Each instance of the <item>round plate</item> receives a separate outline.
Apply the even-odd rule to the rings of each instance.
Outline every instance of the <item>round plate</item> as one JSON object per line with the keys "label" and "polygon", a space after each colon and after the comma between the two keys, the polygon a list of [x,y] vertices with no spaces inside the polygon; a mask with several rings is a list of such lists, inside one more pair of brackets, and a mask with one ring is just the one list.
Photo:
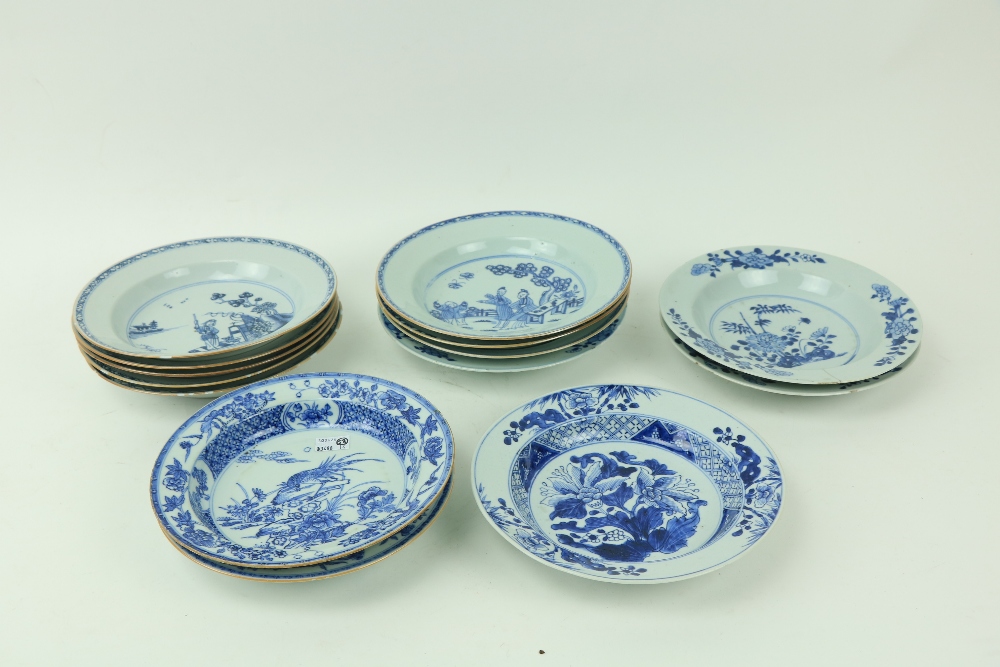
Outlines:
{"label": "round plate", "polygon": [[919,348],[912,353],[909,358],[897,366],[886,372],[869,379],[837,385],[826,384],[808,385],[787,383],[748,375],[737,370],[723,366],[684,343],[664,324],[671,341],[680,353],[697,365],[718,376],[740,385],[772,393],[795,396],[829,396],[856,393],[881,384],[898,376],[904,369],[908,368],[919,353]]}
{"label": "round plate", "polygon": [[721,364],[753,376],[797,384],[840,384],[869,379],[898,365],[919,346],[921,321],[916,309],[898,286],[867,268],[833,256],[800,249],[750,246],[713,252],[682,265],[669,276],[660,292],[660,315],[675,334]]}
{"label": "round plate", "polygon": [[454,448],[451,433],[439,412],[430,403],[407,388],[376,378],[345,373],[312,373],[273,378],[233,392],[202,407],[170,438],[156,461],[151,478],[151,500],[158,519],[171,538],[190,551],[210,559],[233,564],[268,568],[315,564],[353,553],[393,535],[429,507],[440,494],[453,466]]}
{"label": "round plate", "polygon": [[234,577],[259,581],[280,582],[310,581],[338,576],[359,570],[374,564],[399,551],[419,537],[434,521],[447,502],[453,482],[450,477],[438,499],[424,512],[412,522],[390,537],[372,546],[348,556],[317,564],[296,567],[267,569],[246,567],[223,563],[205,558],[186,550],[171,539],[170,542],[184,555],[195,562],[211,570]]}
{"label": "round plate", "polygon": [[379,319],[387,333],[395,339],[399,345],[416,356],[436,364],[455,369],[479,372],[517,372],[535,370],[552,366],[572,360],[601,344],[615,332],[625,317],[625,310],[608,326],[601,331],[565,349],[536,356],[501,359],[487,359],[457,355],[430,347],[410,337],[388,320],[384,313],[379,308]]}
{"label": "round plate", "polygon": [[584,324],[609,309],[628,288],[632,270],[628,256],[618,242],[605,232],[583,221],[545,213],[514,211],[501,211],[460,217],[427,226],[397,243],[385,256],[377,269],[376,284],[379,295],[399,317],[435,333],[464,339],[515,340],[544,336]]}
{"label": "round plate", "polygon": [[206,358],[242,349],[250,350],[296,330],[329,305],[335,293],[336,279],[332,268],[316,254],[292,243],[251,237],[222,237],[192,240],[164,246],[135,255],[105,270],[85,287],[76,301],[73,323],[78,333],[94,346],[140,359]]}
{"label": "round plate", "polygon": [[746,425],[721,410],[699,400],[657,388],[626,385],[594,385],[563,390],[534,400],[505,415],[485,436],[477,449],[472,468],[472,482],[481,509],[489,521],[506,539],[535,560],[570,573],[592,579],[625,583],[659,583],[699,575],[724,565],[744,553],[771,529],[782,505],[783,479],[779,465],[769,447]]}

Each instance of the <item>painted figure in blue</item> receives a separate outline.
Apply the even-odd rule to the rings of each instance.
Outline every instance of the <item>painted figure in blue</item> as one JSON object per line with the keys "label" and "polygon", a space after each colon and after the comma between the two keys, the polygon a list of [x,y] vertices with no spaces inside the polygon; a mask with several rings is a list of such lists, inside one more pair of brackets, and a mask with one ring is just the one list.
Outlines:
{"label": "painted figure in blue", "polygon": [[517,299],[513,304],[513,310],[514,314],[511,320],[513,324],[511,328],[522,328],[527,325],[531,313],[535,310],[536,306],[527,290],[522,289],[518,292]]}
{"label": "painted figure in blue", "polygon": [[200,325],[196,316],[194,316],[194,331],[199,334],[207,349],[216,349],[219,347],[218,330],[215,325],[217,320],[211,319]]}
{"label": "painted figure in blue", "polygon": [[[492,302],[496,309],[497,315],[497,322],[495,328],[500,329],[506,328],[509,321],[514,314],[514,310],[510,299],[506,297],[506,287],[500,287],[492,298]],[[486,298],[491,299],[490,294]]]}

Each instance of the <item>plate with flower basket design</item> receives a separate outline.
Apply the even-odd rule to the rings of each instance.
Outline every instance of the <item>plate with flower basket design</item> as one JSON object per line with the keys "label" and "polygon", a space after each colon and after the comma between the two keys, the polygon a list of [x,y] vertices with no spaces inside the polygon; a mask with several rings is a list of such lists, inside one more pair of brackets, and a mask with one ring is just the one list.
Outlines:
{"label": "plate with flower basket design", "polygon": [[842,384],[865,380],[882,374],[908,359],[919,346],[923,324],[916,308],[904,291],[886,278],[858,264],[828,254],[787,247],[748,246],[712,252],[683,264],[668,277],[660,292],[660,311],[667,326],[683,341],[720,364],[749,375],[794,384]]}
{"label": "plate with flower basket design", "polygon": [[450,477],[438,499],[423,513],[396,533],[378,543],[350,555],[313,565],[283,568],[256,568],[233,565],[209,559],[188,551],[170,539],[171,543],[185,556],[202,566],[220,573],[244,579],[273,582],[286,582],[309,581],[334,577],[360,570],[376,563],[403,549],[425,532],[438,516],[447,502],[453,484]]}
{"label": "plate with flower basket design", "polygon": [[525,404],[507,414],[482,439],[472,465],[472,484],[481,510],[498,533],[530,557],[552,567],[586,578],[623,583],[661,583],[700,575],[733,561],[771,530],[783,502],[783,475],[773,451],[749,427],[725,412],[699,400],[662,389],[630,385],[592,385],[558,391]]}
{"label": "plate with flower basket design", "polygon": [[230,393],[202,407],[167,441],[153,468],[150,491],[155,514],[170,538],[191,552],[216,561],[259,568],[276,568],[315,564],[352,554],[394,534],[427,509],[441,493],[453,465],[454,447],[450,429],[438,410],[428,401],[405,387],[377,378],[346,373],[309,373],[272,378]]}

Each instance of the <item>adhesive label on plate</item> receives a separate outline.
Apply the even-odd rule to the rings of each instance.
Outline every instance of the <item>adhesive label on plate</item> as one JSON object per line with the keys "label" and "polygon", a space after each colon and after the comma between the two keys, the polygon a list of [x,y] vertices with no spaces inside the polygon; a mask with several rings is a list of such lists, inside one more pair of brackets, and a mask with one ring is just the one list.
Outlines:
{"label": "adhesive label on plate", "polygon": [[316,451],[320,452],[325,451],[341,451],[349,449],[349,439],[346,437],[318,437],[316,440]]}

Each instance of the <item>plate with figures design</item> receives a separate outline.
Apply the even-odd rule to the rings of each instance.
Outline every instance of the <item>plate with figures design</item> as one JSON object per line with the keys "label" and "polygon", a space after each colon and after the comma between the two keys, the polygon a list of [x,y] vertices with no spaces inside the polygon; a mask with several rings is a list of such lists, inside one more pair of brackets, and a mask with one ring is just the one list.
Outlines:
{"label": "plate with figures design", "polygon": [[484,516],[505,539],[532,558],[557,569],[590,579],[623,583],[662,583],[704,574],[741,556],[772,528],[783,502],[783,475],[773,451],[750,428],[724,411],[691,397],[661,389],[630,385],[592,385],[563,390],[538,398],[508,413],[482,438],[472,465],[473,488]]}
{"label": "plate with figures design", "polygon": [[670,340],[681,354],[697,365],[720,377],[740,385],[772,393],[793,396],[829,396],[855,393],[883,384],[887,381],[897,377],[912,364],[919,352],[919,348],[912,353],[908,359],[884,373],[861,381],[839,384],[820,384],[810,385],[786,383],[774,380],[752,376],[716,363],[713,359],[699,352],[686,344],[671,331],[662,320]]}
{"label": "plate with figures design", "polygon": [[346,373],[309,373],[269,379],[230,393],[200,408],[167,442],[154,465],[150,489],[153,508],[160,523],[171,538],[186,549],[205,558],[235,565],[266,568],[312,565],[355,553],[396,533],[427,509],[439,496],[453,466],[454,448],[451,432],[439,411],[430,402],[405,387],[377,378]]}
{"label": "plate with figures design", "polygon": [[869,379],[896,367],[911,356],[920,342],[923,324],[916,308],[904,291],[886,278],[858,264],[828,254],[787,247],[748,246],[707,253],[682,265],[668,277],[660,292],[659,304],[662,318],[675,335],[716,362],[749,375],[794,384],[843,384]]}
{"label": "plate with figures design", "polygon": [[415,232],[395,245],[382,259],[376,273],[377,295],[395,315],[434,334],[468,340],[512,341],[543,337],[577,327],[601,316],[619,300],[629,287],[632,266],[626,252],[612,236],[588,223],[554,214],[520,211],[501,211],[464,216],[436,223]]}
{"label": "plate with figures design", "polygon": [[250,237],[219,237],[186,241],[152,249],[126,259],[105,270],[85,287],[75,303],[73,322],[75,330],[89,345],[132,359],[207,359],[242,351],[248,355],[279,338],[297,335],[331,304],[336,290],[336,276],[328,263],[312,251],[283,241]]}
{"label": "plate with figures design", "polygon": [[379,562],[403,549],[424,533],[437,518],[449,498],[453,479],[450,476],[439,498],[428,509],[398,532],[380,542],[350,555],[313,565],[283,568],[257,568],[234,565],[209,559],[188,551],[168,537],[169,541],[185,556],[196,563],[213,571],[235,577],[251,580],[273,582],[301,582],[335,577],[357,571]]}
{"label": "plate with figures design", "polygon": [[614,310],[567,336],[554,339],[547,339],[535,345],[508,349],[458,347],[427,338],[413,332],[387,312],[382,311],[383,316],[404,333],[417,342],[438,350],[460,356],[494,360],[533,357],[571,348],[580,342],[599,334],[617,322],[627,305],[627,300],[623,300]]}
{"label": "plate with figures design", "polygon": [[433,363],[455,369],[479,372],[520,372],[541,369],[570,361],[595,348],[608,339],[619,327],[625,316],[626,310],[622,309],[614,320],[600,331],[563,349],[535,356],[491,359],[467,356],[445,351],[432,347],[409,336],[390,321],[384,312],[379,309],[379,320],[387,334],[393,337],[399,345],[412,354]]}

